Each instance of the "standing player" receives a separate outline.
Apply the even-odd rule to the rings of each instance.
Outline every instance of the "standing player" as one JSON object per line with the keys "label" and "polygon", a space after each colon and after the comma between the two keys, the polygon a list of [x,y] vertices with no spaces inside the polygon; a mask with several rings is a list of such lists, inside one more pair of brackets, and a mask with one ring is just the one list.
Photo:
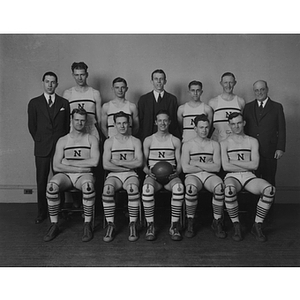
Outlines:
{"label": "standing player", "polygon": [[212,124],[213,111],[210,106],[202,102],[200,98],[203,92],[202,87],[202,83],[199,81],[193,80],[195,81],[190,82],[188,86],[189,90],[190,97],[191,99],[187,102],[178,107],[177,116],[181,132],[182,130],[182,143],[186,142],[191,139],[196,137],[198,135],[194,129],[195,127],[194,120],[197,115],[206,114],[208,117],[209,123]]}
{"label": "standing player", "polygon": [[244,130],[245,122],[241,113],[233,113],[229,116],[228,120],[232,133],[227,139],[221,142],[221,156],[223,169],[228,172],[224,180],[225,186],[225,204],[230,218],[234,226],[234,235],[231,237],[236,241],[242,241],[242,234],[239,220],[237,194],[242,188],[256,195],[260,195],[260,198],[257,204],[256,217],[251,232],[258,241],[262,242],[266,241],[266,238],[262,231],[262,224],[272,204],[275,194],[275,187],[265,180],[255,176],[254,172],[257,168],[259,164],[259,146],[258,141],[254,138],[244,134]]}
{"label": "standing player", "polygon": [[115,201],[114,197],[116,192],[122,188],[127,191],[128,197],[129,222],[129,241],[136,241],[138,238],[136,221],[137,222],[140,204],[139,179],[135,169],[142,166],[143,160],[141,141],[128,133],[129,125],[129,115],[121,111],[113,115],[115,127],[117,130],[117,134],[106,140],[104,144],[103,165],[105,170],[109,171],[104,184],[102,199],[105,217],[108,224],[106,234],[102,240],[106,242],[110,242],[114,239],[115,233],[114,215],[115,211]]}
{"label": "standing player", "polygon": [[[169,133],[169,126],[171,122],[168,112],[162,110],[157,113],[155,122],[157,127],[157,132],[153,134],[145,139],[143,145],[145,161],[144,171],[146,174],[146,179],[144,180],[142,192],[142,198],[147,225],[146,240],[151,241],[156,239],[154,223],[154,210],[155,206],[154,195],[157,191],[161,190],[163,187],[167,190],[172,192],[171,205],[171,225],[169,232],[172,240],[177,241],[182,239],[179,229],[179,222],[184,196],[184,187],[179,177],[178,177],[182,170],[181,166],[180,157],[181,143],[178,138]],[[169,182],[163,186],[163,185],[158,182],[151,170],[155,165],[156,163],[161,161],[168,161],[173,167],[174,173],[169,176]]]}
{"label": "standing player", "polygon": [[122,111],[130,116],[130,121],[128,130],[128,134],[136,135],[139,127],[138,113],[137,108],[135,104],[125,99],[126,93],[128,89],[127,83],[125,79],[120,77],[118,77],[113,80],[112,89],[115,95],[115,98],[104,104],[102,108],[101,117],[101,127],[103,134],[107,137],[111,137],[117,134],[117,130],[114,125],[114,115],[118,112]]}
{"label": "standing player", "polygon": [[97,166],[99,159],[99,148],[97,138],[85,132],[85,125],[87,118],[87,112],[82,109],[73,109],[71,116],[72,128],[71,132],[58,140],[53,161],[53,166],[54,170],[57,174],[52,177],[47,186],[47,193],[46,193],[51,224],[43,241],[52,241],[59,233],[58,220],[58,216],[60,205],[60,200],[59,193],[69,189],[74,188],[81,190],[83,195],[84,222],[82,242],[89,242],[93,237],[92,227],[91,225],[93,214],[93,210],[95,199],[94,178],[91,169]]}
{"label": "standing player", "polygon": [[97,128],[100,128],[101,104],[101,99],[100,92],[94,89],[87,84],[87,80],[89,73],[87,72],[88,66],[83,62],[74,62],[71,67],[73,77],[77,85],[69,89],[64,92],[63,97],[69,101],[71,111],[75,108],[82,108],[86,110],[88,114],[87,116],[86,129],[87,133],[91,134],[95,136],[99,139],[99,133]]}
{"label": "standing player", "polygon": [[225,139],[229,136],[231,132],[231,128],[228,124],[228,117],[231,113],[236,112],[242,112],[245,105],[244,99],[234,94],[233,90],[237,82],[233,73],[227,72],[221,76],[220,83],[223,89],[222,94],[210,100],[208,104],[211,106],[214,112],[213,120],[214,132],[211,138],[219,142]]}
{"label": "standing player", "polygon": [[193,237],[194,235],[193,223],[198,202],[198,192],[203,188],[204,188],[213,194],[212,201],[214,220],[213,218],[212,228],[217,238],[225,238],[226,234],[223,229],[224,186],[223,181],[215,173],[219,172],[221,165],[221,161],[220,146],[218,142],[211,140],[207,138],[209,132],[210,124],[208,117],[204,114],[203,114],[196,117],[194,121],[194,129],[197,135],[196,137],[183,144],[181,160],[182,164],[183,172],[186,173],[185,186],[186,187],[185,198],[186,207],[188,222],[188,227],[185,233],[185,237]]}

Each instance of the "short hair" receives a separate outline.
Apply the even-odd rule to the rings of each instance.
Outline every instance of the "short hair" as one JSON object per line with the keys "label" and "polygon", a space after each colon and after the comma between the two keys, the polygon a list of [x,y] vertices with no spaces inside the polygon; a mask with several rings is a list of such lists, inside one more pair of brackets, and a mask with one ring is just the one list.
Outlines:
{"label": "short hair", "polygon": [[239,117],[237,116],[241,116],[244,122],[244,118],[242,113],[238,112],[234,112],[232,113],[228,116],[228,122],[234,118]]}
{"label": "short hair", "polygon": [[87,72],[88,66],[83,62],[74,62],[71,67],[72,72],[74,72],[75,69],[82,69],[86,71],[84,72]]}
{"label": "short hair", "polygon": [[191,81],[188,85],[189,90],[191,86],[194,85],[199,85],[201,88],[202,90],[203,84],[202,86],[202,82],[196,80],[192,80],[194,81]]}
{"label": "short hair", "polygon": [[77,114],[84,115],[87,120],[87,111],[83,108],[76,108],[74,109],[73,109],[71,113],[72,119],[74,118],[74,114],[76,113]]}
{"label": "short hair", "polygon": [[200,114],[202,115],[197,115],[194,119],[193,121],[195,126],[197,126],[198,122],[202,121],[204,122],[208,122],[210,125],[210,122],[207,115],[205,114]]}
{"label": "short hair", "polygon": [[233,73],[229,72],[225,72],[221,77],[221,82],[223,79],[223,77],[228,76],[232,76],[234,79],[235,81],[235,75]]}
{"label": "short hair", "polygon": [[112,83],[113,87],[115,83],[121,82],[125,84],[127,88],[127,82],[124,78],[120,77],[118,77],[114,79]]}
{"label": "short hair", "polygon": [[50,71],[49,71],[45,73],[42,78],[42,81],[44,81],[46,76],[51,76],[55,77],[56,81],[57,82],[58,82],[58,78],[56,74],[54,72]]}
{"label": "short hair", "polygon": [[153,71],[151,75],[151,80],[153,80],[153,76],[155,73],[159,73],[164,75],[164,79],[166,80],[166,73],[161,69],[157,69]]}
{"label": "short hair", "polygon": [[120,111],[116,113],[113,115],[114,124],[115,122],[116,124],[116,119],[120,117],[125,117],[129,123],[130,119],[130,115],[124,112],[125,111]]}
{"label": "short hair", "polygon": [[167,115],[169,118],[170,120],[170,115],[168,111],[164,109],[162,109],[158,111],[155,116],[157,118],[158,115],[163,114]]}
{"label": "short hair", "polygon": [[268,85],[266,81],[264,80],[258,80],[253,83],[253,88],[255,84],[259,82],[263,82],[268,90]]}

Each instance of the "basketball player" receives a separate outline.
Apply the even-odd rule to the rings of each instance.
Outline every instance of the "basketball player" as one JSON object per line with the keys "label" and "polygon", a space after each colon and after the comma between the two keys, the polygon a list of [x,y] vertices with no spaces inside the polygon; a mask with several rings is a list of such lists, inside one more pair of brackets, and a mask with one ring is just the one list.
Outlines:
{"label": "basketball player", "polygon": [[126,113],[130,116],[130,121],[128,130],[128,134],[136,135],[139,127],[139,123],[138,114],[137,108],[135,104],[125,99],[126,92],[128,91],[127,83],[125,79],[120,77],[118,77],[113,80],[112,85],[112,89],[115,95],[115,98],[104,104],[102,108],[101,117],[101,127],[103,134],[107,137],[111,137],[117,135],[117,130],[114,125],[114,121],[113,117],[116,112],[122,111]]}
{"label": "basketball player", "polygon": [[190,100],[184,104],[180,105],[177,112],[177,116],[181,132],[182,130],[182,143],[186,142],[191,139],[196,137],[198,135],[194,129],[195,127],[194,120],[197,115],[206,114],[208,117],[209,123],[212,124],[213,111],[210,106],[202,102],[200,98],[203,92],[202,87],[202,82],[194,80],[190,82],[188,86],[189,90]]}
{"label": "basketball player", "polygon": [[222,93],[208,102],[209,106],[211,106],[214,112],[213,120],[214,132],[211,138],[219,142],[225,139],[229,136],[231,132],[231,128],[228,124],[228,116],[233,112],[242,112],[245,105],[244,99],[234,94],[233,90],[237,82],[233,73],[229,72],[225,72],[221,77],[220,83],[223,89]]}
{"label": "basketball player", "polygon": [[[179,228],[179,222],[184,196],[184,187],[179,177],[178,177],[182,170],[181,166],[180,157],[181,143],[178,138],[169,133],[170,117],[167,111],[161,110],[156,115],[157,132],[148,137],[144,141],[143,146],[145,161],[144,171],[146,175],[146,178],[143,183],[142,196],[145,216],[147,224],[146,240],[151,241],[156,239],[154,223],[154,205],[155,207],[154,194],[160,190],[164,187],[167,190],[172,192],[171,205],[171,225],[169,232],[172,240],[177,241],[181,240],[182,238]],[[174,173],[169,176],[169,182],[163,186],[163,185],[158,182],[151,170],[156,163],[162,161],[168,161],[173,167]]]}
{"label": "basketball player", "polygon": [[186,174],[185,183],[186,190],[185,195],[185,201],[187,213],[188,226],[184,236],[189,237],[193,237],[194,235],[193,223],[198,202],[198,192],[203,188],[204,188],[213,194],[212,201],[214,220],[213,218],[212,228],[217,238],[225,238],[226,234],[223,229],[224,186],[223,181],[215,173],[219,172],[221,165],[221,161],[220,146],[218,142],[211,140],[207,138],[210,127],[210,123],[208,118],[205,114],[201,114],[194,119],[194,129],[197,135],[196,137],[183,144],[181,159],[183,171]]}
{"label": "basketball player", "polygon": [[137,173],[135,171],[136,168],[141,167],[143,162],[142,147],[140,140],[134,137],[128,133],[130,116],[122,111],[113,115],[114,125],[118,133],[106,140],[104,144],[103,165],[104,169],[109,172],[104,183],[103,193],[102,198],[105,217],[108,224],[106,233],[103,239],[104,242],[110,242],[114,239],[115,233],[114,215],[115,209],[115,201],[114,197],[116,192],[122,188],[127,191],[128,197],[129,222],[129,241],[135,241],[138,239],[137,224],[140,202],[139,181]]}
{"label": "basketball player", "polygon": [[83,62],[74,62],[71,67],[73,77],[77,85],[63,92],[63,97],[69,101],[71,111],[75,108],[83,108],[88,112],[87,119],[85,128],[87,133],[91,134],[95,136],[99,139],[99,133],[97,128],[100,128],[101,106],[101,99],[100,92],[94,89],[87,84],[87,79],[89,74],[87,70],[88,70],[88,66]]}
{"label": "basketball player", "polygon": [[262,228],[262,224],[272,204],[275,194],[275,187],[265,180],[255,176],[254,172],[257,168],[259,164],[259,146],[258,141],[254,138],[244,134],[244,130],[245,122],[241,113],[234,112],[230,115],[228,120],[232,133],[227,139],[221,142],[221,156],[223,169],[228,172],[224,180],[225,186],[225,204],[230,218],[234,226],[234,233],[232,237],[235,241],[242,241],[242,234],[239,220],[237,194],[242,188],[256,195],[260,195],[260,198],[257,204],[256,217],[251,232],[258,241],[262,242],[266,241],[266,237],[263,233]]}
{"label": "basketball player", "polygon": [[87,112],[83,109],[74,109],[71,114],[72,129],[70,133],[60,138],[57,143],[53,161],[53,168],[56,173],[48,183],[46,193],[51,224],[44,238],[46,242],[53,240],[59,233],[58,220],[58,216],[60,205],[60,200],[59,193],[69,189],[75,188],[82,191],[83,198],[82,200],[84,212],[84,223],[82,241],[87,242],[93,238],[92,226],[91,225],[95,200],[94,179],[92,169],[97,166],[99,159],[99,150],[98,141],[96,137],[85,132],[84,128],[87,120]]}

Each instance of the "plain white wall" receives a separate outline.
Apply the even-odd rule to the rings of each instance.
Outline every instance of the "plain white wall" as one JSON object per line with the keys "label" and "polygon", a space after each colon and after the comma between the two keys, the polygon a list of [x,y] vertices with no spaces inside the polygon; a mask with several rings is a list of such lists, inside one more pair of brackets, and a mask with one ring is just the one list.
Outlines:
{"label": "plain white wall", "polygon": [[[300,193],[299,177],[300,177],[298,152],[300,147],[299,132],[300,125],[299,120],[300,110],[299,106],[300,60],[300,35],[149,35],[64,35],[59,35],[0,35],[0,68],[1,72],[0,93],[1,106],[0,113],[0,202],[5,202],[10,190],[22,189],[35,186],[35,171],[33,151],[33,142],[27,128],[27,107],[29,100],[43,92],[41,78],[46,71],[54,71],[59,78],[58,94],[62,95],[64,90],[74,85],[70,67],[74,61],[85,61],[89,67],[88,83],[95,88],[100,90],[104,103],[112,98],[111,81],[119,75],[127,80],[129,88],[127,99],[136,103],[140,95],[151,90],[150,75],[155,68],[163,68],[167,74],[166,90],[176,95],[180,105],[187,100],[187,84],[194,79],[202,81],[204,86],[203,101],[207,103],[210,98],[220,93],[222,89],[219,83],[221,74],[227,71],[233,72],[237,79],[235,93],[243,97],[248,102],[253,100],[252,83],[261,78],[268,82],[270,91],[269,96],[274,100],[283,103],[287,124],[287,152],[279,163],[277,177],[278,190],[285,191],[282,201],[295,201],[295,194],[285,197],[290,191]],[[16,202],[26,201],[27,196],[20,194]]]}

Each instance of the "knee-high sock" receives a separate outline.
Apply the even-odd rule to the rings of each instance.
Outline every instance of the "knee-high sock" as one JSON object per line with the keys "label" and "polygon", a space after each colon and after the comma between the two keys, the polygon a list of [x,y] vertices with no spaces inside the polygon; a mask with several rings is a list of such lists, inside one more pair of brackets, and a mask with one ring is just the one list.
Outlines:
{"label": "knee-high sock", "polygon": [[273,202],[275,194],[275,188],[273,187],[271,187],[267,190],[266,188],[263,194],[260,198],[257,204],[257,207],[255,221],[257,223],[263,223],[264,220]]}
{"label": "knee-high sock", "polygon": [[237,195],[235,190],[236,189],[230,186],[225,188],[225,205],[227,209],[228,214],[232,222],[239,222],[238,207]]}
{"label": "knee-high sock", "polygon": [[198,204],[198,200],[197,193],[196,194],[192,194],[192,190],[189,192],[188,190],[185,195],[186,213],[188,218],[194,218],[195,216],[196,209]]}
{"label": "knee-high sock", "polygon": [[48,185],[46,195],[48,205],[48,209],[51,223],[57,223],[58,221],[58,216],[60,205],[59,189],[57,185],[55,183],[51,183],[51,181]]}
{"label": "knee-high sock", "polygon": [[104,194],[103,192],[102,197],[102,198],[104,213],[105,217],[107,222],[111,222],[114,223],[115,204],[114,193],[114,192],[111,187],[108,187]]}
{"label": "knee-high sock", "polygon": [[175,184],[172,189],[171,208],[171,221],[172,223],[177,222],[179,221],[181,213],[183,201],[184,199],[184,189],[182,184]]}
{"label": "knee-high sock", "polygon": [[154,192],[154,187],[149,184],[145,184],[143,187],[142,199],[143,203],[145,216],[147,223],[154,222],[154,211],[155,207]]}
{"label": "knee-high sock", "polygon": [[[136,222],[138,218],[140,201],[140,194],[138,191],[138,189],[129,188],[128,199],[129,222]],[[136,192],[133,191],[136,190]]]}

